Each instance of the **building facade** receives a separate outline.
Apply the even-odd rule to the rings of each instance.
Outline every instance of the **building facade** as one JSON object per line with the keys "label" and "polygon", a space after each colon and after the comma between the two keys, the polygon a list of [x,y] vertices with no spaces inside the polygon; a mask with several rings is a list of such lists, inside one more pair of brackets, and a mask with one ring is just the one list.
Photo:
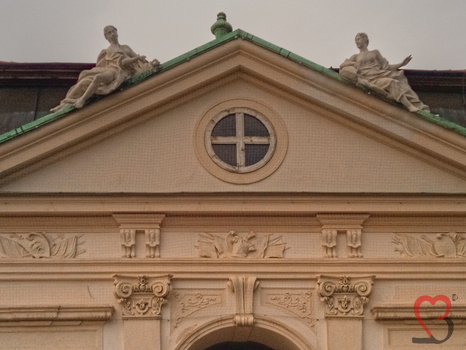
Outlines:
{"label": "building facade", "polygon": [[80,109],[50,114],[2,135],[0,147],[0,324],[0,350],[14,349],[125,350],[147,349],[164,350],[269,349],[277,350],[398,349],[431,349],[434,342],[444,349],[466,348],[466,262],[466,128],[429,112],[409,113],[405,108],[358,87],[332,71],[240,30],[219,34],[215,40],[165,64],[154,74],[133,80],[118,91]]}

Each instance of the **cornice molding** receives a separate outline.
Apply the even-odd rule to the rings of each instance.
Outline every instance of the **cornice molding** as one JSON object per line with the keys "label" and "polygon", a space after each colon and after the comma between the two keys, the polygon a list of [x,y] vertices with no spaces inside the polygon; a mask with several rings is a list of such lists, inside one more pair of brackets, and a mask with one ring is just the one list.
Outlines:
{"label": "cornice molding", "polygon": [[55,194],[2,194],[2,201],[0,205],[0,213],[4,216],[9,214],[24,215],[51,214],[56,215],[97,215],[109,215],[120,212],[131,213],[149,212],[153,213],[176,214],[196,213],[196,215],[209,214],[225,214],[229,215],[233,212],[237,215],[279,214],[308,215],[316,215],[320,213],[329,213],[342,212],[348,214],[381,214],[385,216],[401,214],[406,215],[438,216],[451,215],[463,215],[466,210],[466,197],[462,194],[371,194],[311,193],[307,194],[299,193],[292,193],[280,194],[267,192],[261,193],[227,193],[145,194],[81,194],[77,193]]}
{"label": "cornice molding", "polygon": [[[393,304],[385,304],[372,307],[371,311],[376,321],[385,321],[408,320],[417,320],[414,312],[413,305]],[[431,320],[441,318],[445,313],[445,306],[441,303],[438,305],[423,305],[422,308],[423,312],[422,317],[425,320]],[[452,319],[466,319],[466,305],[456,305],[452,304],[448,317]]]}
{"label": "cornice molding", "polygon": [[348,229],[353,228],[362,229],[364,221],[368,219],[370,215],[360,214],[317,214],[316,218],[321,222],[322,228],[329,229]]}
{"label": "cornice molding", "polygon": [[[315,279],[317,274],[351,275],[356,271],[362,275],[376,275],[378,281],[427,281],[431,280],[442,281],[454,280],[459,281],[466,281],[466,259],[445,259],[432,261],[427,259],[324,259],[320,258],[310,259],[217,259],[213,265],[210,259],[188,258],[158,259],[156,263],[158,273],[165,274],[173,274],[177,280],[185,279],[218,281],[224,280],[226,276],[255,274],[261,280],[304,280]],[[154,270],[154,261],[149,259],[120,259],[90,260],[79,259],[59,262],[40,260],[26,262],[22,261],[5,260],[0,263],[0,281],[12,282],[17,281],[39,282],[48,281],[54,282],[63,281],[105,281],[112,282],[111,277],[115,270],[123,274],[137,276],[141,274],[151,275]]]}
{"label": "cornice molding", "polygon": [[106,321],[112,318],[114,310],[113,306],[103,305],[81,305],[77,306],[26,306],[4,307],[0,307],[0,322],[14,322],[37,321],[53,322],[58,321]]}

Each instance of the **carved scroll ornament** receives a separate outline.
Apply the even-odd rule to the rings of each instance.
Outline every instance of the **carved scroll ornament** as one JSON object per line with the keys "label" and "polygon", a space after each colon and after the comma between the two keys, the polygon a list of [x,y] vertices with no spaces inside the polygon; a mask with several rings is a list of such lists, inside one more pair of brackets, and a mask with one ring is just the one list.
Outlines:
{"label": "carved scroll ornament", "polygon": [[75,258],[79,255],[84,253],[86,251],[80,246],[84,243],[80,241],[82,236],[65,237],[61,235],[55,238],[53,238],[42,233],[33,233],[0,235],[0,258],[39,258],[62,259],[68,259]]}
{"label": "carved scroll ornament", "polygon": [[171,289],[170,281],[172,275],[167,275],[155,277],[141,276],[137,277],[114,275],[114,295],[123,306],[123,318],[160,318],[162,306],[167,302],[167,298]]}
{"label": "carved scroll ornament", "polygon": [[285,289],[287,290],[272,288],[264,288],[260,290],[262,294],[261,298],[262,304],[271,305],[276,308],[283,310],[292,315],[298,317],[311,327],[315,327],[313,313],[314,312],[312,298],[312,291],[304,289]]}
{"label": "carved scroll ornament", "polygon": [[320,298],[325,306],[325,317],[362,317],[364,309],[363,308],[364,304],[368,302],[368,297],[372,290],[374,276],[354,277],[349,277],[345,276],[339,277],[323,276],[319,276],[318,282]]}
{"label": "carved scroll ornament", "polygon": [[209,290],[187,291],[175,290],[173,296],[175,303],[172,309],[172,320],[174,320],[172,327],[177,328],[183,320],[194,313],[209,307],[223,303],[223,296],[222,292]]}

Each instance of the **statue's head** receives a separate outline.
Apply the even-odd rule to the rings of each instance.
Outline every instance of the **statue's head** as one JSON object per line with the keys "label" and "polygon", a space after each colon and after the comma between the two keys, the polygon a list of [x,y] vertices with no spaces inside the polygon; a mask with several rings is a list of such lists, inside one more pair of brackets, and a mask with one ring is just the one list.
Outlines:
{"label": "statue's head", "polygon": [[359,38],[363,40],[365,42],[366,46],[369,44],[369,39],[366,33],[361,33],[363,32],[359,33],[355,36],[355,39],[357,42],[358,38]]}
{"label": "statue's head", "polygon": [[104,33],[105,38],[108,39],[108,34],[111,32],[117,32],[116,26],[115,28],[113,25],[108,25],[106,26],[105,26],[103,31]]}

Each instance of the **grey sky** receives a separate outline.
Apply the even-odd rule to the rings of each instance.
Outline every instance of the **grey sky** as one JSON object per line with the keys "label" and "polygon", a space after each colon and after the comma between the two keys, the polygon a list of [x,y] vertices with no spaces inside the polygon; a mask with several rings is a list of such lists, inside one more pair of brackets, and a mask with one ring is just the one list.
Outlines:
{"label": "grey sky", "polygon": [[98,53],[108,45],[101,31],[106,24],[113,24],[118,28],[120,43],[128,44],[137,52],[164,62],[214,39],[209,27],[215,22],[217,13],[223,10],[234,29],[241,29],[326,67],[337,67],[346,58],[357,52],[354,42],[355,34],[362,31],[368,33],[370,40],[369,49],[378,49],[392,63],[399,63],[405,56],[414,55],[407,69],[466,69],[466,0],[233,0],[18,0],[0,0],[0,60],[22,62],[95,62]]}

